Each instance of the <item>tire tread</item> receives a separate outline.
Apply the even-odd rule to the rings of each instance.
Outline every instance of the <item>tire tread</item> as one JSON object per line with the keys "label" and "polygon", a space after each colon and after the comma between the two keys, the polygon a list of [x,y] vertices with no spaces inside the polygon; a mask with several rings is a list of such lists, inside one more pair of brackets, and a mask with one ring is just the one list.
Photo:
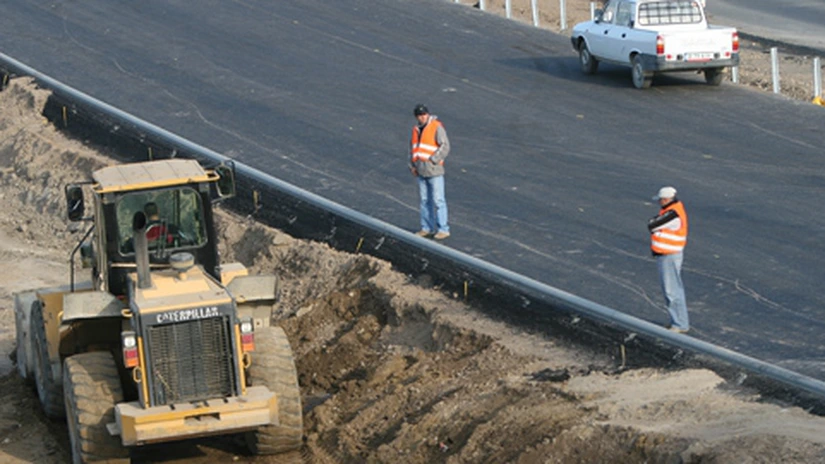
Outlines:
{"label": "tire tread", "polygon": [[117,404],[123,401],[123,393],[117,368],[112,353],[101,351],[78,354],[67,358],[64,362],[64,396],[73,460],[76,464],[90,462],[106,462],[112,464],[126,464],[130,462],[128,449],[123,447],[117,437],[109,434],[106,425],[115,421],[114,409]]}
{"label": "tire tread", "polygon": [[298,382],[294,359],[287,337],[280,327],[267,327],[255,332],[256,349],[249,375],[252,385],[265,385],[277,394],[280,424],[261,427],[257,431],[246,433],[247,445],[253,454],[278,454],[296,450],[302,446],[303,432],[303,423],[300,388]]}

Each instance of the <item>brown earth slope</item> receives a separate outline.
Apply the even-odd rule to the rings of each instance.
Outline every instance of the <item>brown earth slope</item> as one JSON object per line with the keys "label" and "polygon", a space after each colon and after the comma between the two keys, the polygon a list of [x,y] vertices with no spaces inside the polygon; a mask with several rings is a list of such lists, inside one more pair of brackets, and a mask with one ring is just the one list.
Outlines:
{"label": "brown earth slope", "polygon": [[[304,450],[291,456],[262,458],[248,456],[230,439],[207,440],[151,447],[135,453],[134,462],[262,462],[523,463],[546,462],[704,463],[757,462],[809,463],[825,461],[825,419],[796,408],[768,402],[726,384],[717,374],[706,370],[619,370],[613,361],[486,318],[457,299],[426,286],[427,278],[414,282],[385,262],[361,255],[341,253],[317,243],[298,240],[244,218],[220,212],[220,234],[224,260],[239,260],[257,272],[274,272],[282,277],[282,299],[276,308],[277,322],[285,328],[296,354],[306,413]],[[0,252],[7,269],[0,278],[0,463],[64,463],[69,459],[66,425],[48,420],[40,413],[36,393],[13,372],[14,323],[11,294],[22,289],[67,282],[67,255],[83,232],[64,221],[62,191],[67,182],[88,177],[90,170],[115,162],[77,141],[66,139],[39,115],[48,94],[23,78],[14,80],[0,95]]]}

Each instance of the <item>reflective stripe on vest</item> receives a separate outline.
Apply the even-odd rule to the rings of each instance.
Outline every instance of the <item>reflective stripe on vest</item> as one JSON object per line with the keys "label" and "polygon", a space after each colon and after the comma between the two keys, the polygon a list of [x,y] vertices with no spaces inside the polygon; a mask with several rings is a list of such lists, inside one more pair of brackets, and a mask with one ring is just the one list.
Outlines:
{"label": "reflective stripe on vest", "polygon": [[678,230],[662,229],[656,231],[651,234],[651,248],[653,252],[660,254],[672,254],[680,252],[684,249],[686,244],[688,231],[688,219],[682,203],[678,201],[667,206],[660,211],[660,216],[671,210],[675,211],[680,219],[681,225]]}
{"label": "reflective stripe on vest", "polygon": [[442,124],[436,119],[431,119],[419,136],[419,130],[418,126],[414,126],[412,131],[411,150],[412,162],[422,161],[427,162],[437,150],[439,148],[436,141],[436,136],[437,130]]}

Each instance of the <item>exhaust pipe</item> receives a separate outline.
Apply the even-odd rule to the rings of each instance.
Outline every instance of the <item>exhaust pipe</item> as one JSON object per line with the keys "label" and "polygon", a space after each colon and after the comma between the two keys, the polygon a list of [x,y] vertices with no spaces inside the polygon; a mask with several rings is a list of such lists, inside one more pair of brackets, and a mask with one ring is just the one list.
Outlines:
{"label": "exhaust pipe", "polygon": [[152,287],[152,283],[149,260],[148,241],[146,235],[146,228],[148,221],[144,212],[140,211],[134,214],[132,227],[133,231],[133,241],[135,252],[135,256],[138,280],[138,287],[143,289]]}

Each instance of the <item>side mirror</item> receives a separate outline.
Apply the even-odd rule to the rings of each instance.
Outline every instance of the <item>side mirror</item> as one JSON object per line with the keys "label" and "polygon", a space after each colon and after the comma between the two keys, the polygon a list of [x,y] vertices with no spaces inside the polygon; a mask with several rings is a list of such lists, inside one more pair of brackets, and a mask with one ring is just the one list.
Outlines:
{"label": "side mirror", "polygon": [[227,198],[234,197],[236,193],[235,178],[235,167],[233,162],[227,162],[229,163],[219,165],[214,169],[219,178],[216,183],[217,191],[219,198]]}
{"label": "side mirror", "polygon": [[79,221],[83,219],[85,212],[85,208],[82,186],[72,184],[66,186],[65,190],[67,205],[67,214],[70,221]]}
{"label": "side mirror", "polygon": [[594,21],[597,23],[601,22],[604,11],[601,9],[595,9],[594,12]]}

